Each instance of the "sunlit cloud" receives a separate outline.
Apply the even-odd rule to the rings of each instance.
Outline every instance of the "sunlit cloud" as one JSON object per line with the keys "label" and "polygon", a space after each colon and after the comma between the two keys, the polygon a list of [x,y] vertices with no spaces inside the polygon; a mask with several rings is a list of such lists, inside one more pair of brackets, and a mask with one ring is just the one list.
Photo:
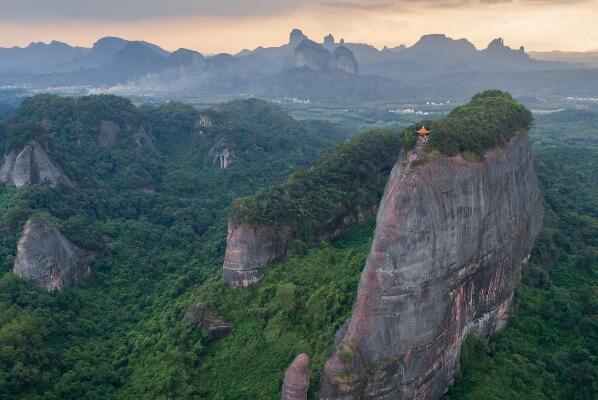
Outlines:
{"label": "sunlit cloud", "polygon": [[537,50],[563,49],[568,50],[585,50],[598,47],[598,32],[593,28],[598,16],[598,0],[394,0],[227,0],[104,0],[100,2],[87,0],[2,0],[2,11],[0,15],[0,46],[25,45],[32,41],[49,41],[54,39],[74,44],[88,46],[100,37],[108,35],[152,41],[170,50],[185,47],[208,53],[233,52],[258,46],[275,46],[286,42],[291,28],[298,27],[315,40],[320,40],[329,32],[348,41],[372,43],[378,47],[414,43],[422,34],[443,33],[455,38],[468,38],[479,48],[484,47],[494,38],[503,37],[510,46]]}

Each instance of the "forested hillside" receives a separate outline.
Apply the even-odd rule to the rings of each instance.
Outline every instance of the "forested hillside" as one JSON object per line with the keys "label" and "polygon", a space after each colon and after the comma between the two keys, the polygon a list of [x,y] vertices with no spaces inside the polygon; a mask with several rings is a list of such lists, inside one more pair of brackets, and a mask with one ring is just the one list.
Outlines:
{"label": "forested hillside", "polygon": [[[311,398],[316,398],[320,371],[331,350],[334,333],[350,315],[375,223],[371,219],[348,228],[338,239],[311,247],[295,242],[292,256],[267,270],[262,283],[249,289],[229,289],[220,279],[229,207],[233,199],[266,192],[266,187],[284,189],[305,181],[310,185],[291,188],[297,193],[310,194],[314,205],[335,203],[338,193],[329,198],[322,196],[330,182],[351,182],[349,168],[369,168],[368,160],[359,159],[374,144],[352,147],[367,135],[327,152],[347,136],[326,124],[297,122],[276,107],[258,100],[236,101],[201,111],[181,103],[137,108],[126,100],[110,96],[95,96],[76,99],[40,95],[26,100],[13,118],[0,123],[1,145],[4,152],[32,140],[39,141],[74,184],[54,188],[38,185],[17,188],[0,184],[0,399],[278,399],[285,369],[298,353],[305,352],[312,358]],[[566,139],[572,122],[567,120],[540,120],[532,137],[536,142],[536,161],[546,205],[546,223],[516,295],[516,311],[511,325],[487,343],[475,338],[468,339],[462,355],[462,371],[447,399],[595,399],[598,394],[597,326],[598,270],[598,153],[592,148],[560,146],[560,131]],[[11,275],[17,242],[26,220],[33,215],[46,216],[76,245],[91,252],[93,270],[87,280],[64,291],[49,293]],[[199,300],[233,323],[230,335],[217,342],[204,331],[185,321],[184,316]],[[313,204],[296,202],[283,209],[280,218],[298,218],[292,214]],[[313,171],[329,171],[324,180],[314,178]],[[372,133],[393,144],[395,140],[386,133]],[[230,158],[224,170],[219,157],[225,153]],[[380,196],[381,175],[372,193]],[[348,185],[349,195],[359,194],[358,188]],[[283,183],[297,166],[303,167]],[[364,150],[343,154],[342,149]],[[142,127],[145,139],[137,140]],[[581,126],[591,131],[591,122]]]}
{"label": "forested hillside", "polygon": [[[253,192],[262,185],[275,183],[298,165],[307,165],[316,154],[332,145],[339,135],[332,129],[307,130],[276,107],[256,100],[234,102],[200,112],[175,102],[155,109],[137,109],[127,100],[110,96],[94,96],[75,99],[40,95],[26,100],[15,117],[2,125],[2,147],[6,151],[32,140],[42,143],[49,156],[72,181],[73,185],[54,188],[38,185],[0,188],[0,270],[3,274],[0,280],[0,398],[113,398],[192,397],[199,392],[190,375],[196,368],[201,357],[202,333],[182,321],[181,315],[187,307],[185,293],[211,276],[220,265],[223,251],[227,208],[233,198]],[[92,252],[92,273],[87,281],[63,292],[48,293],[11,275],[17,241],[26,220],[33,215],[44,215],[78,246]],[[235,152],[227,169],[223,169],[210,151],[221,139]],[[211,123],[198,124],[199,114],[209,116]],[[142,129],[145,134],[139,142],[137,134]]]}

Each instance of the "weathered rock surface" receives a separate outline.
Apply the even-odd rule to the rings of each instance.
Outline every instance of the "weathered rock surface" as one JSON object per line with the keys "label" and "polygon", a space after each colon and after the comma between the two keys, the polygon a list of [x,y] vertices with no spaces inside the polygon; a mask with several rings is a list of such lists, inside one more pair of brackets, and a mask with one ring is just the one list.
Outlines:
{"label": "weathered rock surface", "polygon": [[[308,39],[304,39],[295,50],[296,67],[301,67],[306,66],[315,71],[322,72],[342,71],[353,74],[357,74],[359,69],[358,64],[352,52],[346,47],[341,45],[335,48],[333,43],[331,46],[335,49],[332,52],[323,46]],[[329,47],[330,40],[335,41],[327,37]]]}
{"label": "weathered rock surface", "polygon": [[352,74],[358,74],[359,70],[358,64],[352,52],[347,48],[343,46],[338,46],[332,53],[334,64],[335,69],[346,72]]}
{"label": "weathered rock surface", "polygon": [[[290,228],[281,226],[263,226],[229,222],[228,227],[227,245],[223,267],[222,278],[232,287],[247,287],[262,280],[264,268],[281,261],[290,254],[290,243],[296,234]],[[355,213],[343,215],[322,225],[314,235],[314,244],[322,240],[332,240],[338,237],[344,228],[358,221],[364,221],[374,215],[377,209],[375,205],[370,208],[358,208]]]}
{"label": "weathered rock surface", "polygon": [[211,340],[219,340],[227,336],[231,332],[233,327],[231,323],[227,321],[212,310],[207,307],[202,303],[196,303],[192,309],[185,314],[184,319],[198,328],[203,329],[207,329]]}
{"label": "weathered rock surface", "polygon": [[0,170],[0,181],[12,186],[21,187],[35,184],[48,185],[54,187],[62,184],[67,185],[72,184],[68,178],[56,164],[51,161],[45,150],[41,147],[39,143],[33,141],[28,143],[20,150],[14,149],[5,155],[4,162]]}
{"label": "weathered rock surface", "polygon": [[17,246],[17,254],[13,269],[13,273],[18,276],[31,281],[37,285],[48,290],[61,290],[86,278],[91,273],[88,257],[85,251],[77,247],[61,234],[57,228],[47,221],[42,219],[30,219],[26,224],[22,235]]}
{"label": "weathered rock surface", "polygon": [[291,237],[290,229],[270,226],[257,226],[246,224],[235,224],[229,221],[228,228],[227,245],[223,267],[223,279],[232,287],[247,287],[259,281],[263,276],[263,268],[282,260],[288,253],[288,244]]}
{"label": "weathered rock surface", "polygon": [[447,389],[459,368],[459,358],[462,341],[470,332],[486,337],[504,326],[510,309],[514,291],[522,266],[527,262],[535,239],[541,228],[543,212],[530,146],[526,134],[518,134],[502,148],[488,151],[483,162],[467,163],[461,156],[437,158],[417,167],[410,165],[419,156],[416,150],[397,162],[389,179],[379,208],[374,240],[361,278],[356,304],[351,318],[338,333],[333,356],[327,361],[321,378],[320,399],[438,399]]}
{"label": "weathered rock surface", "polygon": [[297,356],[286,371],[283,384],[281,398],[283,400],[307,400],[310,381],[310,360],[308,355],[302,353]]}
{"label": "weathered rock surface", "polygon": [[319,71],[326,72],[332,70],[333,62],[331,53],[319,44],[309,39],[304,39],[295,50],[296,66],[301,67],[306,66],[315,71]]}

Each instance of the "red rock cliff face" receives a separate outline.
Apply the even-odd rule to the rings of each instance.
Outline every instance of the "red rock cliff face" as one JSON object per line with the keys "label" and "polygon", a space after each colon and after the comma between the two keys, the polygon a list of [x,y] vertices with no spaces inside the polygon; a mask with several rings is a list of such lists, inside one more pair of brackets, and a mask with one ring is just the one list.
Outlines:
{"label": "red rock cliff face", "polygon": [[[282,226],[264,226],[241,223],[229,222],[228,226],[227,245],[223,267],[222,276],[224,281],[234,288],[251,286],[263,278],[263,268],[281,261],[289,254],[289,245],[295,234],[292,229]],[[345,227],[359,221],[363,221],[375,214],[377,207],[373,204],[370,208],[360,207],[353,213],[347,213],[325,222],[314,233],[313,245],[321,240],[332,240],[339,236]]]}
{"label": "red rock cliff face", "polygon": [[263,275],[262,269],[283,259],[287,254],[291,233],[289,229],[270,226],[257,226],[246,224],[236,224],[229,221],[227,243],[222,275],[224,280],[232,287],[247,287],[259,281]]}
{"label": "red rock cliff face", "polygon": [[396,163],[388,182],[378,212],[374,241],[361,278],[356,305],[351,318],[338,333],[333,356],[327,361],[321,380],[320,399],[438,399],[448,388],[459,368],[459,355],[463,339],[470,331],[485,337],[504,326],[523,264],[527,262],[535,239],[541,227],[543,212],[529,143],[526,134],[519,134],[502,148],[488,151],[483,162],[466,163],[461,156],[440,158],[412,168],[410,162],[418,157],[414,151]]}

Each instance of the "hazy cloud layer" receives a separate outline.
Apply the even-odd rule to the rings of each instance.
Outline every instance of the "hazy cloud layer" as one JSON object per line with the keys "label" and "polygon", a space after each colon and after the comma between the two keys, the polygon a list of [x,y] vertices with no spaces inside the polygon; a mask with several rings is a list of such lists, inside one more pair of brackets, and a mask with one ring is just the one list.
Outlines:
{"label": "hazy cloud layer", "polygon": [[580,3],[588,0],[101,0],[0,0],[0,20],[8,21],[67,19],[132,20],[141,20],[151,18],[201,16],[215,17],[268,16],[282,14],[312,6],[323,6],[359,10],[372,10],[422,8],[457,7],[478,7],[484,5],[502,3],[546,5]]}

